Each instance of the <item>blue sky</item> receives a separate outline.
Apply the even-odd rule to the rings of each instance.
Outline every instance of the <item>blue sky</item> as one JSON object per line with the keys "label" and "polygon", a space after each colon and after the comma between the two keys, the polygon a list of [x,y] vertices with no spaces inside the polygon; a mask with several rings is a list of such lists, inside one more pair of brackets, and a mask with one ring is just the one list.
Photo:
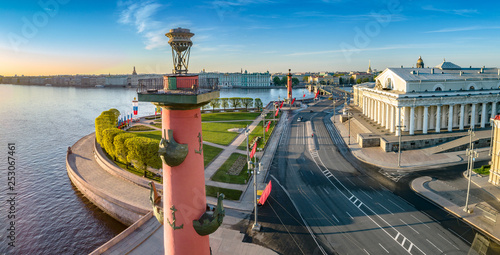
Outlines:
{"label": "blue sky", "polygon": [[482,66],[499,67],[500,46],[500,21],[498,17],[500,2],[480,1],[371,1],[327,0],[299,1],[251,0],[164,1],[154,0],[135,1],[20,0],[3,2],[0,7],[0,75],[22,75],[130,73],[135,65],[139,73],[168,73],[172,70],[171,50],[164,35],[169,29],[181,26],[189,28],[194,33],[189,72],[197,72],[203,69],[210,71],[235,72],[242,68],[252,72],[286,72],[290,67],[294,71],[335,71],[366,70],[369,59],[373,68],[380,70],[393,66],[413,66],[421,55],[426,65],[433,66],[440,64],[444,58],[461,66]]}

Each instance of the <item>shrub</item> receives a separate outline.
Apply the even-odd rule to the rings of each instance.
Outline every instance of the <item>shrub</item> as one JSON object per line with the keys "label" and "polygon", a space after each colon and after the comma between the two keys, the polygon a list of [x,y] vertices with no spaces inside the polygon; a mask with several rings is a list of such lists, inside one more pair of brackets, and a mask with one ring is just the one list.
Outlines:
{"label": "shrub", "polygon": [[115,157],[120,161],[128,164],[127,156],[128,152],[128,149],[125,143],[129,139],[136,137],[134,134],[128,133],[120,133],[114,137],[114,142],[113,142],[115,150]]}
{"label": "shrub", "polygon": [[158,155],[158,142],[152,139],[143,137],[133,137],[125,141],[125,145],[128,149],[127,158],[128,162],[134,162],[135,167],[142,170],[146,170],[148,165],[154,168],[161,168],[161,161]]}
{"label": "shrub", "polygon": [[95,130],[97,142],[102,146],[102,133],[105,129],[112,128],[116,127],[118,121],[119,111],[115,109],[111,109],[107,111],[103,111],[95,120]]}
{"label": "shrub", "polygon": [[117,128],[107,128],[109,129],[105,129],[102,133],[102,142],[101,146],[115,161],[116,159],[116,150],[114,144],[114,138],[118,135],[126,132]]}

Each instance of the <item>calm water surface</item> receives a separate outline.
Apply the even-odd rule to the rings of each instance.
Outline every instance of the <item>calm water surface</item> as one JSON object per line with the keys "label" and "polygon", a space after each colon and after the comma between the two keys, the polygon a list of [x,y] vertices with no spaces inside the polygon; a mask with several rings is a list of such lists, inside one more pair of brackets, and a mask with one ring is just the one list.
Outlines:
{"label": "calm water surface", "polygon": [[[65,168],[65,156],[67,147],[72,145],[82,137],[94,131],[94,119],[103,111],[114,107],[123,113],[132,112],[132,101],[136,94],[135,89],[121,89],[71,88],[28,86],[0,85],[0,198],[0,254],[87,254],[125,229],[123,225],[104,213],[87,199],[71,184]],[[7,218],[9,207],[8,203],[7,162],[7,143],[15,143],[16,175],[15,191],[16,195],[15,225],[16,237],[15,248],[8,248],[8,229],[11,220]],[[233,89],[220,91],[221,97],[259,97],[265,105],[272,99],[286,96],[286,89]],[[139,102],[139,115],[152,114],[155,108],[151,103]],[[314,96],[306,90],[297,89],[292,93],[301,99],[304,92],[308,98]]]}

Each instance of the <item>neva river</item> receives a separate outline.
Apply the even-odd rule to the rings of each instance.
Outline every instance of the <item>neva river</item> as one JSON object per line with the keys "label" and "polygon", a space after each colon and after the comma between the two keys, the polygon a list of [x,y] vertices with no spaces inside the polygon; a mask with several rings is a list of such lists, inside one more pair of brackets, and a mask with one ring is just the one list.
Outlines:
{"label": "neva river", "polygon": [[[124,113],[132,112],[132,100],[137,95],[135,89],[115,88],[83,88],[28,86],[0,85],[1,102],[0,107],[0,202],[0,254],[87,254],[124,230],[125,226],[110,217],[95,206],[72,185],[66,172],[65,159],[67,147],[72,145],[82,137],[94,131],[94,119],[103,111],[114,107]],[[12,220],[7,218],[11,205],[6,201],[13,196],[7,195],[9,186],[7,178],[8,143],[15,143],[15,212],[10,214],[15,216],[15,248],[9,248],[8,230]],[[265,106],[270,100],[286,97],[286,89],[221,89],[220,97],[244,97],[261,98]],[[139,115],[154,114],[154,107],[151,103],[139,102]],[[315,96],[304,89],[296,89],[292,92],[299,100],[305,94],[307,99]]]}

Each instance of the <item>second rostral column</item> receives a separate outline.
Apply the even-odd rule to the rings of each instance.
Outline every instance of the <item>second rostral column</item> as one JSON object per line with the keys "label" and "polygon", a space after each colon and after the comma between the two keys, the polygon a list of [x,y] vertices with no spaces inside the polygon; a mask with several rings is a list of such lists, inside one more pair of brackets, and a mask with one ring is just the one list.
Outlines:
{"label": "second rostral column", "polygon": [[214,80],[200,80],[198,75],[187,75],[187,64],[189,60],[189,50],[192,44],[190,39],[193,35],[188,29],[176,28],[165,35],[170,38],[169,43],[172,47],[174,67],[174,74],[164,76],[163,87],[145,86],[140,87],[138,95],[140,101],[148,101],[162,107],[162,139],[160,143],[159,153],[163,163],[163,194],[162,198],[153,195],[151,200],[157,217],[164,225],[164,254],[210,254],[209,234],[214,232],[221,225],[224,212],[222,205],[223,194],[218,197],[218,206],[213,210],[207,210],[206,200],[200,107],[208,103],[213,99],[219,97],[219,91]]}

